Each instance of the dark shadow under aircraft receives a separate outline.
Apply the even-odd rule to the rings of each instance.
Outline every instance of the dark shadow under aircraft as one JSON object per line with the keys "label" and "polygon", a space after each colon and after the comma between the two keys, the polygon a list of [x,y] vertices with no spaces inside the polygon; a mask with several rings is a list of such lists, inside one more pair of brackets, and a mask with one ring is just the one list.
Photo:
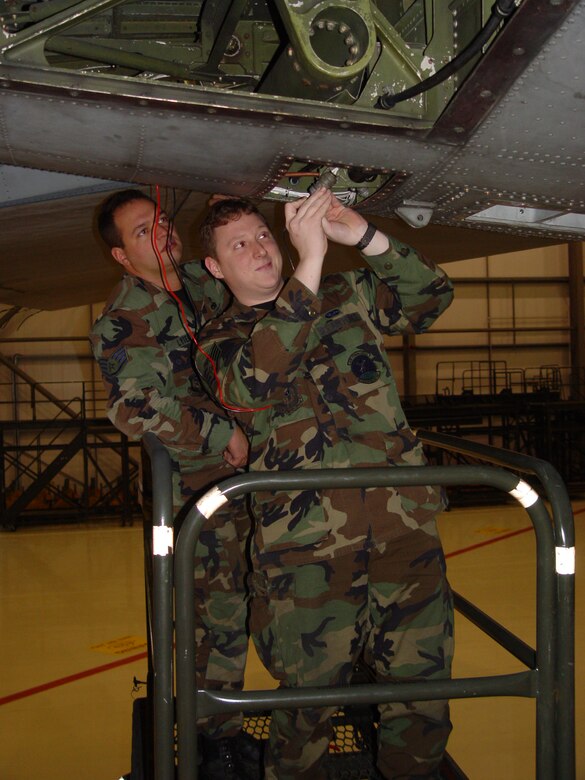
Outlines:
{"label": "dark shadow under aircraft", "polygon": [[585,0],[189,0],[41,0],[0,2],[0,302],[15,307],[55,309],[104,299],[117,274],[95,240],[92,222],[94,208],[107,192],[123,186],[161,187],[166,208],[187,226],[200,214],[209,193],[219,192],[253,197],[279,219],[279,202],[301,196],[317,181],[327,183],[340,199],[372,216],[374,221],[441,262],[584,239],[585,228]]}

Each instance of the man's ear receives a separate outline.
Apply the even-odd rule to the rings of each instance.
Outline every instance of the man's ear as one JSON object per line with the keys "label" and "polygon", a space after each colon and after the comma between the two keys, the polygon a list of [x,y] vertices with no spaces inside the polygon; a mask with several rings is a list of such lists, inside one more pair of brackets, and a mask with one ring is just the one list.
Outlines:
{"label": "man's ear", "polygon": [[111,247],[111,253],[114,259],[120,264],[127,267],[129,263],[127,256],[123,248],[119,247]]}
{"label": "man's ear", "polygon": [[223,279],[224,276],[218,263],[214,257],[207,256],[204,261],[205,266],[211,275],[218,279]]}

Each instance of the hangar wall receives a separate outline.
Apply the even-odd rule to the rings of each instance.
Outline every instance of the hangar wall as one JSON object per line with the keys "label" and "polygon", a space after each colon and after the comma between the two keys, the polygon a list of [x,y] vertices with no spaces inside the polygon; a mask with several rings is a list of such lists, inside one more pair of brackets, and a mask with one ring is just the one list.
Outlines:
{"label": "hangar wall", "polygon": [[[436,364],[446,361],[503,360],[514,370],[547,365],[570,366],[569,280],[566,244],[523,252],[448,263],[444,267],[456,283],[455,301],[430,331],[411,340],[407,349],[416,352],[416,387],[405,387],[405,375],[401,357],[404,347],[400,336],[387,340],[401,393],[427,396],[437,393]],[[0,330],[0,352],[11,358],[38,382],[51,386],[56,394],[65,399],[72,398],[83,390],[75,383],[84,383],[88,403],[96,395],[96,412],[101,413],[99,386],[93,393],[91,385],[99,379],[86,338],[91,323],[102,309],[101,303],[53,312],[35,312],[25,309]],[[8,370],[0,366],[0,419],[11,419],[11,382]]]}
{"label": "hangar wall", "polygon": [[[445,401],[450,403],[449,415],[455,415],[468,403],[508,394],[539,398],[543,401],[577,399],[580,415],[585,414],[584,327],[574,325],[584,320],[583,251],[577,272],[567,244],[524,252],[449,263],[444,267],[455,282],[455,301],[429,332],[417,336],[388,338],[387,344],[400,393],[405,400],[407,414],[418,428],[434,425],[430,410],[442,420]],[[0,475],[4,494],[10,495],[11,487],[21,492],[33,474],[41,475],[52,458],[41,451],[49,443],[70,442],[74,433],[55,429],[56,420],[65,420],[71,428],[73,417],[105,425],[105,395],[86,335],[102,308],[101,303],[53,312],[21,310],[0,331],[0,420],[2,460]],[[55,482],[74,492],[73,505],[83,495],[87,508],[89,487],[101,495],[121,495],[129,475],[138,475],[136,449],[123,462],[121,436],[101,428],[93,433],[47,489],[52,495]],[[578,386],[571,382],[571,361],[581,353]],[[477,428],[453,430],[460,435],[485,434]],[[582,463],[570,463],[571,471],[583,473]],[[6,365],[11,361],[18,367],[18,377]],[[503,445],[514,449],[516,442],[505,440]],[[33,459],[26,448],[39,450]],[[571,416],[565,425],[575,427]],[[509,423],[499,422],[500,430]],[[566,443],[557,444],[564,452]]]}

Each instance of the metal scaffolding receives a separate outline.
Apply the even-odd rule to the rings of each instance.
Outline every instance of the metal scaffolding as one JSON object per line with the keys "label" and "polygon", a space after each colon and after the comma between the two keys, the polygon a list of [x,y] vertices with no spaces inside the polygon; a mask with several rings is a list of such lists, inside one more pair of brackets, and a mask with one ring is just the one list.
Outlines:
{"label": "metal scaffolding", "polygon": [[[362,704],[419,699],[470,698],[489,696],[521,696],[535,699],[537,728],[537,778],[573,780],[575,773],[574,692],[574,528],[571,505],[563,482],[555,468],[545,461],[444,435],[418,432],[422,442],[484,462],[480,465],[328,470],[247,474],[230,478],[206,493],[187,515],[173,547],[173,524],[169,457],[155,437],[147,435],[146,445],[151,458],[154,491],[153,540],[164,536],[168,543],[146,562],[152,575],[153,604],[152,689],[154,720],[154,775],[157,780],[172,780],[177,768],[179,780],[197,778],[197,742],[194,738],[197,718],[228,711],[256,712],[286,707]],[[456,593],[456,608],[526,666],[527,671],[506,675],[388,685],[372,684],[340,688],[238,692],[197,691],[195,676],[195,635],[194,550],[201,526],[225,500],[260,489],[298,490],[307,488],[421,485],[430,483],[443,485],[482,484],[512,495],[526,510],[534,527],[537,549],[536,644],[534,649]],[[538,493],[514,472],[519,472],[538,482]],[[172,672],[176,664],[176,714]]]}

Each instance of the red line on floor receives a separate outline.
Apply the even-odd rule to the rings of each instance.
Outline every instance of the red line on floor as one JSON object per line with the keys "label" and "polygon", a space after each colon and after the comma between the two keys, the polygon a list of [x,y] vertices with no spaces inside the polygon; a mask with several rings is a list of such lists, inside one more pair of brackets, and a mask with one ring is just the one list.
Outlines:
{"label": "red line on floor", "polygon": [[[533,526],[529,526],[491,539],[476,543],[476,544],[445,554],[446,559],[447,558],[451,557],[483,547],[527,532],[533,530]],[[585,512],[585,507],[573,512],[573,516]]]}
{"label": "red line on floor", "polygon": [[[146,658],[148,653],[144,652],[132,656],[62,678],[0,698],[0,706],[73,682]],[[483,547],[533,530],[532,525],[497,537],[474,544],[446,554],[444,557],[448,558],[478,549]],[[585,512],[585,507],[574,512],[575,515]]]}
{"label": "red line on floor", "polygon": [[5,696],[0,698],[0,706],[21,699],[73,682],[140,660],[147,658],[147,652],[141,653],[90,669],[37,686]]}
{"label": "red line on floor", "polygon": [[533,530],[533,526],[529,526],[500,536],[489,539],[449,553],[444,554],[446,558],[453,557],[460,554],[475,550],[494,543],[511,538],[513,537]]}

